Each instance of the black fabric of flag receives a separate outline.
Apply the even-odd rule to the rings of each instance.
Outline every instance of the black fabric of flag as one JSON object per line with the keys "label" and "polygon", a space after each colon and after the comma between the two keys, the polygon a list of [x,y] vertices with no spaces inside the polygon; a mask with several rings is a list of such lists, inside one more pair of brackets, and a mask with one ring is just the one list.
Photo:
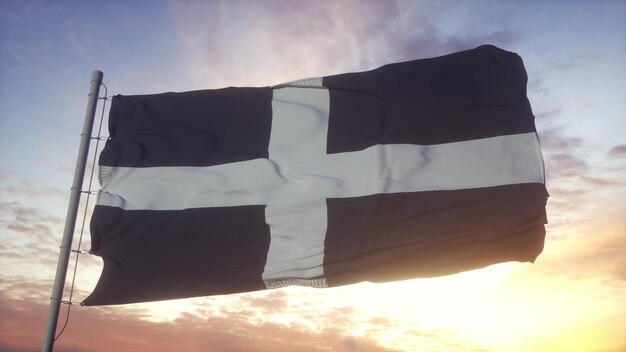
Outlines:
{"label": "black fabric of flag", "polygon": [[108,127],[111,135],[100,157],[101,192],[91,222],[92,252],[104,259],[104,268],[98,284],[84,305],[119,304],[242,292],[293,285],[328,287],[365,281],[380,282],[450,274],[508,261],[533,262],[543,249],[546,199],[543,164],[531,109],[526,94],[527,76],[520,56],[486,44],[474,49],[440,57],[392,64],[371,71],[305,79],[272,87],[223,89],[135,96],[114,96]]}

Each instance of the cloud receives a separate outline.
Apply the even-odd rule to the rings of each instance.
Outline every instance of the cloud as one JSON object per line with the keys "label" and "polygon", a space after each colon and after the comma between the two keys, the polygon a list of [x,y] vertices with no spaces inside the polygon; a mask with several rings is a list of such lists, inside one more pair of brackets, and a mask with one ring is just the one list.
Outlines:
{"label": "cloud", "polygon": [[228,85],[257,85],[274,84],[309,76],[318,76],[350,71],[371,69],[388,63],[435,56],[473,48],[485,42],[507,47],[521,39],[520,33],[494,23],[506,24],[506,7],[491,18],[498,18],[490,26],[478,25],[480,21],[471,22],[455,28],[446,28],[451,21],[445,21],[443,8],[432,3],[405,1],[276,1],[222,2],[186,2],[170,1],[170,10],[184,49],[184,56],[190,70],[215,86]]}
{"label": "cloud", "polygon": [[[367,336],[354,336],[341,329],[336,329],[331,325],[319,331],[314,331],[298,324],[285,325],[269,322],[253,323],[237,311],[225,317],[205,316],[194,314],[185,314],[172,322],[156,323],[143,320],[135,312],[127,313],[125,309],[105,308],[73,308],[71,314],[70,323],[65,333],[57,343],[54,350],[65,351],[134,351],[141,350],[164,351],[229,351],[233,352],[288,351],[316,352],[327,351],[351,351],[390,352],[395,350],[379,346]],[[4,342],[3,348],[9,350],[34,350],[40,341],[47,305],[16,299],[10,299],[3,292],[0,296],[0,315],[4,318],[0,322],[0,340]],[[331,310],[325,314],[334,315]]]}
{"label": "cloud", "polygon": [[[584,140],[579,137],[568,136],[566,131],[562,128],[552,127],[541,130],[540,133],[542,148],[547,151],[551,151],[570,152],[576,149],[582,148],[584,145]],[[559,107],[552,110],[541,114],[542,118],[554,118],[561,113]]]}
{"label": "cloud", "polygon": [[54,240],[54,235],[57,231],[58,227],[64,223],[64,219],[52,215],[47,211],[39,208],[22,205],[22,203],[17,201],[5,202],[7,201],[0,201],[0,227],[15,233],[25,235],[36,240],[36,243],[50,244]]}
{"label": "cloud", "polygon": [[[369,315],[353,307],[338,304],[331,292],[299,288],[286,289],[217,297],[195,298],[190,309],[169,320],[152,321],[149,310],[150,304],[96,307],[72,307],[67,329],[54,348],[60,351],[153,351],[226,351],[233,352],[298,351],[309,352],[338,351],[391,352],[403,350],[446,350],[446,345],[455,344],[460,351],[478,347],[453,330],[425,328],[419,324],[376,315]],[[0,340],[4,345],[0,347],[10,350],[35,350],[40,342],[48,304],[39,291],[49,292],[49,287],[43,283],[34,283],[15,278],[1,281],[6,285],[0,287]],[[171,308],[181,310],[183,301],[171,301]],[[60,316],[64,319],[66,310],[64,305]]]}
{"label": "cloud", "polygon": [[[44,209],[25,205],[17,201],[0,201],[0,237],[3,241],[0,245],[0,266],[4,269],[0,273],[0,288],[4,289],[13,282],[20,282],[16,285],[12,285],[11,292],[27,294],[28,282],[46,282],[49,286],[44,290],[37,291],[44,297],[49,294],[57,264],[63,228],[64,219],[51,213]],[[91,256],[82,255],[80,263],[80,268],[78,277],[80,282],[91,282],[90,276],[94,276],[94,269],[101,267],[101,261]],[[69,279],[73,271],[75,258],[72,254],[68,274]],[[77,234],[74,238],[73,248],[77,248],[79,237]],[[88,231],[83,238],[85,243],[88,236]]]}
{"label": "cloud", "polygon": [[260,297],[258,296],[248,296],[246,295],[241,298],[240,304],[255,310],[264,315],[276,314],[287,309],[290,305],[288,301],[290,299],[284,291],[278,290],[276,291],[271,291],[268,295]]}
{"label": "cloud", "polygon": [[608,179],[603,177],[599,177],[581,176],[581,180],[582,180],[588,184],[593,186],[604,187],[621,187],[626,185],[626,180],[620,178]]}
{"label": "cloud", "polygon": [[569,136],[564,128],[556,127],[553,127],[542,130],[539,134],[543,152],[546,157],[546,171],[550,177],[560,178],[575,177],[585,173],[589,170],[589,166],[586,160],[585,142],[582,138],[578,137]]}
{"label": "cloud", "polygon": [[574,154],[565,152],[553,153],[549,158],[550,170],[555,176],[563,178],[566,177],[577,177],[589,170],[589,165],[586,160]]}
{"label": "cloud", "polygon": [[[593,187],[598,190],[597,186],[605,187],[622,187],[625,182],[621,173],[622,168],[613,168],[611,163],[606,164],[595,161],[593,155],[598,148],[588,141],[581,137],[569,135],[564,127],[549,127],[539,132],[543,151],[546,161],[546,173],[551,184],[560,183],[569,179],[577,182],[575,187],[589,188]],[[626,145],[619,145],[612,148],[608,154],[609,158],[619,158],[626,153]],[[560,114],[560,110],[557,109],[544,113],[548,115]]]}
{"label": "cloud", "polygon": [[622,144],[623,145],[617,145],[612,148],[611,149],[608,153],[609,157],[614,158],[625,158],[626,156],[626,145]]}
{"label": "cloud", "polygon": [[597,65],[606,59],[607,55],[601,52],[585,47],[585,48],[569,55],[557,58],[558,60],[554,59],[547,61],[549,67],[552,72],[559,71],[573,71],[581,67],[589,66],[590,61]]}

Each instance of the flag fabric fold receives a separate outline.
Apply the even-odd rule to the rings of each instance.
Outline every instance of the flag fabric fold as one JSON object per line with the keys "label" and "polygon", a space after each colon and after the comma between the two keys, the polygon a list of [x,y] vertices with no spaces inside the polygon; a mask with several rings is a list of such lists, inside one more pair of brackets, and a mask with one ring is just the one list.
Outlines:
{"label": "flag fabric fold", "polygon": [[114,97],[109,118],[110,137],[99,159],[101,189],[91,222],[92,252],[104,259],[104,269],[92,294],[84,301],[85,305],[109,305],[252,291],[291,285],[330,287],[365,281],[380,282],[451,274],[508,261],[533,262],[543,249],[546,199],[544,167],[530,104],[526,95],[527,76],[521,57],[488,44],[474,49],[438,57],[391,64],[370,71],[304,79],[271,87],[222,89]]}

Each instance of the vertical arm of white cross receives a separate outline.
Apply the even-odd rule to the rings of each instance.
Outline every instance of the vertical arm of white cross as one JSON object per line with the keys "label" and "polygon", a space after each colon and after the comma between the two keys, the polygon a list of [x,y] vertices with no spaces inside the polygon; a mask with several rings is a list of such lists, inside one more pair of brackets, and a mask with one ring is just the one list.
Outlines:
{"label": "vertical arm of white cross", "polygon": [[288,87],[274,90],[273,103],[272,129],[269,146],[269,159],[275,166],[278,173],[287,180],[286,185],[271,197],[266,209],[266,221],[270,227],[271,241],[263,277],[268,287],[274,287],[297,283],[315,286],[324,286],[323,269],[324,242],[327,224],[326,196],[325,192],[327,177],[310,171],[312,165],[321,165],[326,154],[329,108],[329,93],[327,89],[310,89]]}

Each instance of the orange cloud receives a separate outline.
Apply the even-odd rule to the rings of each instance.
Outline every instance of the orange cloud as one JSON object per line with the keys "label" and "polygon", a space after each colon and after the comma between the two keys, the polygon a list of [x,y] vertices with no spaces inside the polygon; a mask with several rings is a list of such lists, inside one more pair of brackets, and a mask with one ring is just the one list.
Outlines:
{"label": "orange cloud", "polygon": [[[296,325],[287,326],[276,323],[251,323],[245,315],[233,314],[224,317],[204,316],[189,313],[183,314],[172,322],[163,322],[159,323],[143,320],[141,314],[127,313],[120,309],[100,308],[73,308],[70,323],[64,334],[55,345],[55,351],[228,351],[236,352],[265,351],[285,352],[289,351],[318,352],[331,350],[336,351],[354,351],[389,352],[394,351],[380,346],[368,338],[346,335],[340,330],[330,326],[318,332]],[[9,299],[3,294],[0,298],[0,314],[3,318],[0,323],[0,351],[36,350],[41,342],[47,306],[17,299]]]}

